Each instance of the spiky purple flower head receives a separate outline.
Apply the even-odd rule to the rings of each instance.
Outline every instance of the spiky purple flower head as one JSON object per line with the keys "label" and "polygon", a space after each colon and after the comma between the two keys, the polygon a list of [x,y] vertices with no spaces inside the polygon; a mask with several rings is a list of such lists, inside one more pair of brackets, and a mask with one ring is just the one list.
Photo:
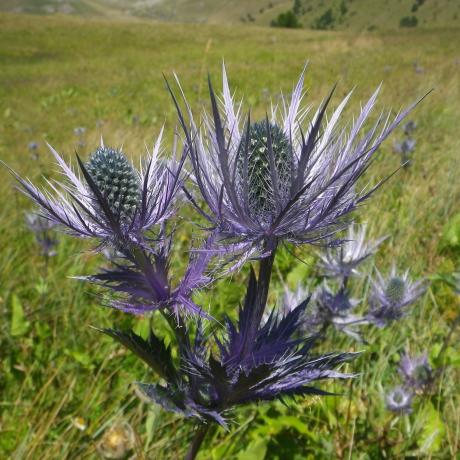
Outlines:
{"label": "spiky purple flower head", "polygon": [[424,279],[414,282],[410,280],[408,271],[401,275],[398,274],[394,265],[390,273],[385,279],[378,270],[376,271],[377,277],[371,281],[370,311],[367,318],[377,326],[382,327],[389,323],[402,317],[407,313],[407,308],[423,295],[426,290],[426,284]]}
{"label": "spiky purple flower head", "polygon": [[403,379],[406,386],[415,390],[423,390],[430,386],[433,382],[434,375],[433,370],[429,364],[427,354],[425,353],[419,356],[412,357],[406,352],[401,357],[399,368],[399,372]]}
{"label": "spiky purple flower head", "polygon": [[378,247],[387,237],[384,237],[374,241],[368,241],[366,235],[367,228],[366,224],[359,225],[351,224],[344,242],[338,247],[327,248],[325,252],[319,254],[320,259],[319,267],[324,271],[327,276],[336,277],[346,277],[359,274],[357,267],[375,253]]}
{"label": "spiky purple flower head", "polygon": [[109,242],[120,250],[131,241],[141,241],[144,233],[170,216],[172,212],[172,203],[181,184],[180,173],[184,159],[171,161],[166,168],[159,158],[161,139],[161,133],[152,152],[142,163],[138,171],[122,151],[106,147],[102,144],[90,156],[89,160],[85,163],[77,156],[80,172],[76,171],[49,145],[51,151],[55,158],[64,178],[63,182],[55,181],[47,181],[49,187],[42,189],[37,187],[28,180],[13,172],[23,192],[38,205],[42,214],[50,221],[60,225],[66,231],[77,237],[96,238],[104,242]]}
{"label": "spiky purple flower head", "polygon": [[210,83],[212,116],[204,115],[204,129],[199,128],[186,101],[188,122],[179,106],[177,99],[173,96],[185,134],[193,170],[195,183],[208,208],[200,211],[222,235],[224,249],[240,252],[245,258],[255,254],[268,255],[281,240],[299,244],[305,243],[332,242],[337,231],[344,228],[344,219],[376,189],[358,189],[356,183],[368,167],[374,154],[379,146],[406,115],[412,107],[400,113],[391,121],[381,115],[373,125],[366,129],[365,125],[375,104],[379,88],[371,97],[348,129],[342,119],[342,113],[351,95],[347,95],[327,120],[326,111],[332,97],[332,92],[307,121],[312,107],[302,107],[304,77],[303,72],[288,103],[284,98],[281,109],[275,106],[265,119],[254,122],[248,116],[244,123],[241,114],[241,104],[235,104],[229,88],[224,67],[222,101],[218,100]]}
{"label": "spiky purple flower head", "polygon": [[409,390],[401,386],[399,386],[390,390],[386,395],[386,405],[387,409],[391,411],[399,414],[404,415],[408,414],[412,412],[412,405],[413,393]]}
{"label": "spiky purple flower head", "polygon": [[325,283],[314,292],[312,300],[314,307],[306,313],[305,324],[312,330],[316,329],[319,331],[324,330],[330,326],[356,340],[362,342],[363,340],[357,329],[361,325],[368,324],[368,320],[352,312],[361,301],[357,299],[351,298],[348,290],[342,286],[337,290],[333,290]]}

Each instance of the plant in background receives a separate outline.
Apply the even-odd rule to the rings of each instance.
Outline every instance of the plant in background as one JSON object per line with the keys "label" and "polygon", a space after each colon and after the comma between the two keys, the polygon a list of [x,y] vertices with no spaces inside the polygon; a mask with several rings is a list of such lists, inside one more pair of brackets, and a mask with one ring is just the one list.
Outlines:
{"label": "plant in background", "polygon": [[[314,111],[309,107],[301,107],[303,96],[303,73],[288,102],[284,98],[282,108],[274,107],[270,116],[258,121],[241,117],[241,106],[234,107],[224,68],[222,100],[218,100],[210,82],[211,115],[203,114],[203,127],[196,121],[184,96],[185,112],[171,90],[185,138],[182,155],[167,162],[159,159],[161,138],[137,170],[123,152],[102,145],[91,154],[86,162],[77,156],[78,171],[67,165],[55,150],[51,150],[66,179],[61,182],[49,182],[45,191],[16,175],[23,192],[38,205],[43,216],[75,237],[96,239],[98,250],[111,248],[115,256],[112,266],[85,278],[111,290],[114,294],[111,306],[129,313],[146,314],[155,310],[164,316],[175,335],[178,360],[155,332],[155,322],[147,339],[131,331],[112,329],[102,330],[136,354],[162,379],[159,383],[140,383],[139,388],[144,397],[159,404],[165,409],[197,420],[197,430],[186,459],[194,459],[210,424],[228,425],[228,412],[238,405],[311,394],[322,395],[328,393],[314,386],[319,380],[352,377],[350,373],[340,371],[338,367],[354,358],[355,354],[336,352],[316,353],[314,347],[317,339],[303,323],[308,298],[283,314],[265,313],[277,248],[283,244],[319,244],[330,247],[346,246],[339,255],[325,258],[343,278],[340,296],[326,290],[318,298],[332,311],[351,309],[355,302],[348,298],[346,279],[357,272],[356,267],[374,251],[379,242],[367,245],[358,237],[356,242],[344,242],[339,232],[348,227],[352,214],[378,188],[358,185],[379,146],[411,109],[399,113],[392,122],[381,116],[369,127],[366,122],[376,102],[378,89],[350,125],[341,116],[351,92],[327,119],[325,115],[333,93]],[[193,294],[198,289],[211,286],[216,277],[216,266],[228,274],[250,260],[258,261],[258,270],[251,269],[245,298],[235,321],[230,313],[224,317],[225,328],[205,334],[203,323],[213,319],[195,301]],[[169,230],[178,211],[175,199],[181,188],[199,214],[208,224],[201,235],[202,245],[193,248],[183,277],[175,277],[170,269],[175,233]],[[377,308],[372,312],[381,321],[391,318],[423,292],[404,277],[401,284],[376,285]],[[183,166],[187,157],[191,167],[191,183],[184,180]]]}
{"label": "plant in background", "polygon": [[347,236],[343,244],[338,247],[326,248],[325,252],[318,254],[321,260],[319,266],[325,276],[333,278],[341,278],[342,286],[346,286],[349,278],[353,275],[361,275],[357,269],[360,265],[374,255],[380,245],[387,237],[381,238],[375,241],[366,241],[367,226],[364,224],[360,226],[354,224],[349,227]]}
{"label": "plant in background", "polygon": [[411,388],[415,391],[420,391],[422,392],[428,390],[434,381],[434,373],[428,361],[427,353],[426,352],[420,356],[412,357],[406,352],[401,357],[399,369],[399,372],[403,380],[406,387]]}
{"label": "plant in background", "polygon": [[[319,253],[320,260],[318,266],[321,273],[327,280],[312,290],[311,302],[312,306],[303,314],[303,325],[306,330],[323,335],[330,327],[349,336],[356,340],[361,342],[365,341],[359,328],[365,325],[375,325],[382,327],[406,314],[405,308],[412,304],[423,294],[425,287],[423,280],[413,283],[409,281],[407,272],[400,278],[396,275],[395,268],[392,269],[392,274],[389,280],[385,282],[378,271],[380,285],[371,279],[371,292],[368,302],[370,308],[361,315],[354,313],[355,308],[365,300],[365,292],[362,293],[361,299],[352,298],[350,293],[353,289],[352,282],[354,278],[362,278],[365,273],[364,266],[386,237],[381,238],[375,241],[367,241],[366,236],[367,226],[354,224],[349,227],[347,237],[341,245],[330,247]],[[283,311],[291,311],[300,300],[306,300],[308,291],[306,287],[299,285],[295,291],[286,290],[282,307]]]}
{"label": "plant in background", "polygon": [[415,121],[410,120],[403,124],[402,129],[404,134],[404,138],[400,141],[396,141],[393,145],[393,151],[401,156],[400,160],[401,164],[404,168],[408,168],[412,162],[412,153],[414,152],[416,144],[416,140],[411,137],[412,134],[415,130],[417,125]]}
{"label": "plant in background", "polygon": [[400,142],[396,142],[393,147],[395,153],[399,154],[401,157],[401,165],[406,168],[410,166],[411,162],[411,155],[415,149],[416,143],[415,139],[407,138]]}
{"label": "plant in background", "polygon": [[25,215],[25,221],[28,228],[35,236],[36,241],[40,247],[42,255],[47,259],[57,254],[56,247],[58,244],[58,240],[54,232],[56,224],[40,215],[38,212],[27,212]]}
{"label": "plant in background", "polygon": [[435,382],[436,374],[428,362],[428,358],[426,352],[419,356],[411,357],[407,351],[401,355],[398,371],[399,375],[402,380],[402,385],[395,387],[388,392],[385,396],[387,409],[402,415],[406,415],[411,413],[413,400],[416,395],[423,395],[429,392],[432,388]]}
{"label": "plant in background", "polygon": [[86,144],[85,141],[86,128],[84,127],[77,127],[73,129],[74,133],[74,134],[77,138],[77,147],[85,147]]}
{"label": "plant in background", "polygon": [[28,143],[28,148],[31,158],[36,161],[37,159],[38,161],[39,155],[38,151],[39,149],[39,145],[37,142],[33,141],[32,141]]}

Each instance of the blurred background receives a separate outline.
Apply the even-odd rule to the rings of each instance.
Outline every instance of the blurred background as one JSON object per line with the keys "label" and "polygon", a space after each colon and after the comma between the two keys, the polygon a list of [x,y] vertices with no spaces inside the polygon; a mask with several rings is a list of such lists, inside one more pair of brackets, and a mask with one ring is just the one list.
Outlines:
{"label": "blurred background", "polygon": [[[383,273],[395,264],[415,278],[428,277],[431,286],[406,320],[383,330],[372,330],[365,347],[345,337],[329,336],[328,349],[365,352],[349,369],[360,374],[353,382],[324,385],[341,396],[300,400],[298,404],[275,403],[245,408],[234,414],[230,431],[216,430],[207,439],[198,459],[303,459],[458,458],[460,439],[459,349],[456,325],[460,307],[453,273],[460,271],[460,161],[460,0],[141,0],[0,0],[0,159],[24,176],[40,182],[40,177],[57,177],[46,142],[71,160],[75,151],[85,157],[97,147],[101,134],[108,145],[121,146],[134,161],[152,145],[163,124],[166,130],[164,149],[167,156],[176,126],[176,114],[161,73],[171,80],[176,72],[193,107],[208,107],[207,74],[219,89],[223,59],[234,91],[256,118],[262,118],[282,92],[289,94],[307,60],[306,102],[318,104],[338,82],[335,102],[356,87],[347,114],[357,114],[362,101],[383,81],[378,108],[396,111],[434,90],[409,116],[416,126],[409,134],[399,127],[383,147],[365,180],[375,184],[410,158],[410,165],[401,169],[360,212],[373,238],[389,235],[374,262]],[[192,424],[138,398],[131,383],[153,378],[141,362],[89,326],[132,326],[140,333],[146,330],[148,319],[130,317],[100,306],[99,290],[69,277],[92,273],[102,260],[77,241],[51,232],[45,245],[26,217],[32,206],[14,188],[13,179],[3,166],[0,170],[0,459],[83,459],[102,458],[181,459],[192,437]],[[402,416],[387,411],[384,393],[398,382],[398,362],[404,349],[416,354],[426,352],[437,377],[433,392],[418,398],[410,415]],[[298,283],[315,276],[316,249],[303,251],[304,265],[286,250],[279,255],[270,300],[274,305],[286,284],[293,290]],[[216,315],[235,312],[244,290],[245,272],[219,283],[214,291],[200,293],[203,304],[211,304]],[[176,252],[186,251],[191,236],[185,211]],[[366,279],[355,289],[366,292]],[[184,268],[179,256],[176,269]]]}

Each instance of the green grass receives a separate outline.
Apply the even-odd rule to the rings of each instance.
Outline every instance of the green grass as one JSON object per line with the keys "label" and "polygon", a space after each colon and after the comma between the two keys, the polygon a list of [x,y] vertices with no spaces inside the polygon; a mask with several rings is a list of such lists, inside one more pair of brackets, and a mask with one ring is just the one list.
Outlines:
{"label": "green grass", "polygon": [[[218,80],[223,57],[233,86],[253,109],[255,117],[263,117],[269,102],[266,95],[290,90],[306,59],[310,60],[307,82],[309,100],[318,103],[338,80],[338,98],[356,85],[353,109],[383,80],[381,107],[398,109],[435,88],[411,116],[418,123],[414,166],[391,179],[360,213],[369,222],[372,236],[391,235],[375,262],[383,271],[395,261],[414,276],[448,274],[459,267],[458,252],[439,248],[444,225],[459,211],[460,185],[458,178],[460,95],[460,66],[457,43],[458,29],[402,31],[364,35],[342,32],[287,31],[256,27],[183,25],[136,21],[120,22],[72,17],[38,17],[4,14],[0,16],[0,158],[22,174],[37,180],[42,173],[54,174],[45,140],[68,156],[78,147],[73,128],[84,125],[87,148],[77,148],[86,155],[97,143],[101,133],[108,144],[121,145],[135,157],[151,143],[164,122],[169,146],[176,116],[161,75],[177,72],[194,107],[206,100],[206,73]],[[107,429],[118,420],[128,420],[135,432],[137,458],[172,459],[181,458],[192,435],[192,425],[139,400],[129,383],[152,378],[137,360],[88,326],[133,325],[141,329],[146,322],[100,307],[94,289],[68,277],[92,272],[99,261],[70,238],[61,238],[58,255],[45,264],[23,222],[23,212],[31,205],[14,190],[11,177],[0,169],[0,308],[3,320],[0,329],[1,379],[0,458],[29,459],[99,458],[96,448]],[[364,355],[350,367],[360,374],[351,386],[345,383],[327,387],[345,396],[321,399],[311,398],[287,408],[278,403],[239,410],[229,433],[217,429],[207,440],[200,459],[316,459],[453,458],[459,455],[460,413],[458,331],[442,361],[436,355],[460,306],[458,300],[443,283],[434,283],[408,319],[385,330],[372,330]],[[442,371],[433,396],[419,398],[412,416],[398,419],[383,408],[382,390],[395,383],[398,355],[406,346],[415,352],[428,349],[432,364]],[[221,282],[212,297],[217,312],[236,310],[242,282],[241,274],[230,282]],[[398,159],[391,151],[391,144],[400,132],[388,140],[367,178],[373,183],[398,167]],[[283,253],[276,263],[291,284],[312,272]],[[344,350],[357,348],[348,340],[331,337],[327,347]],[[39,161],[33,161],[26,148],[29,141],[39,141]],[[82,431],[74,426],[75,418],[82,417],[88,427]],[[425,70],[416,74],[414,61]]]}

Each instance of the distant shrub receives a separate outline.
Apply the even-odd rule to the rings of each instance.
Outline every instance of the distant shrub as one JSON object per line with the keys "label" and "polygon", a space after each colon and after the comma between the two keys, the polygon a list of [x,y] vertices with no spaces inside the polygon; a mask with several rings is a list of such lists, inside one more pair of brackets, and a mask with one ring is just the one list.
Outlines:
{"label": "distant shrub", "polygon": [[412,12],[416,12],[420,6],[421,7],[424,4],[425,0],[415,0],[414,4],[412,5],[411,10]]}
{"label": "distant shrub", "polygon": [[340,13],[343,17],[344,16],[347,14],[348,10],[345,0],[342,0],[341,4],[340,5]]}
{"label": "distant shrub", "polygon": [[416,27],[418,23],[418,19],[414,16],[407,16],[400,19],[400,27]]}
{"label": "distant shrub", "polygon": [[289,10],[283,13],[282,13],[275,19],[271,21],[271,27],[294,28],[301,28],[302,26],[297,17],[292,10]]}
{"label": "distant shrub", "polygon": [[293,13],[297,16],[301,14],[302,7],[301,2],[300,0],[294,0],[294,4],[292,9]]}
{"label": "distant shrub", "polygon": [[323,30],[332,29],[334,25],[334,17],[333,12],[331,8],[329,8],[324,14],[317,18],[315,20],[312,25],[313,30],[314,29]]}

